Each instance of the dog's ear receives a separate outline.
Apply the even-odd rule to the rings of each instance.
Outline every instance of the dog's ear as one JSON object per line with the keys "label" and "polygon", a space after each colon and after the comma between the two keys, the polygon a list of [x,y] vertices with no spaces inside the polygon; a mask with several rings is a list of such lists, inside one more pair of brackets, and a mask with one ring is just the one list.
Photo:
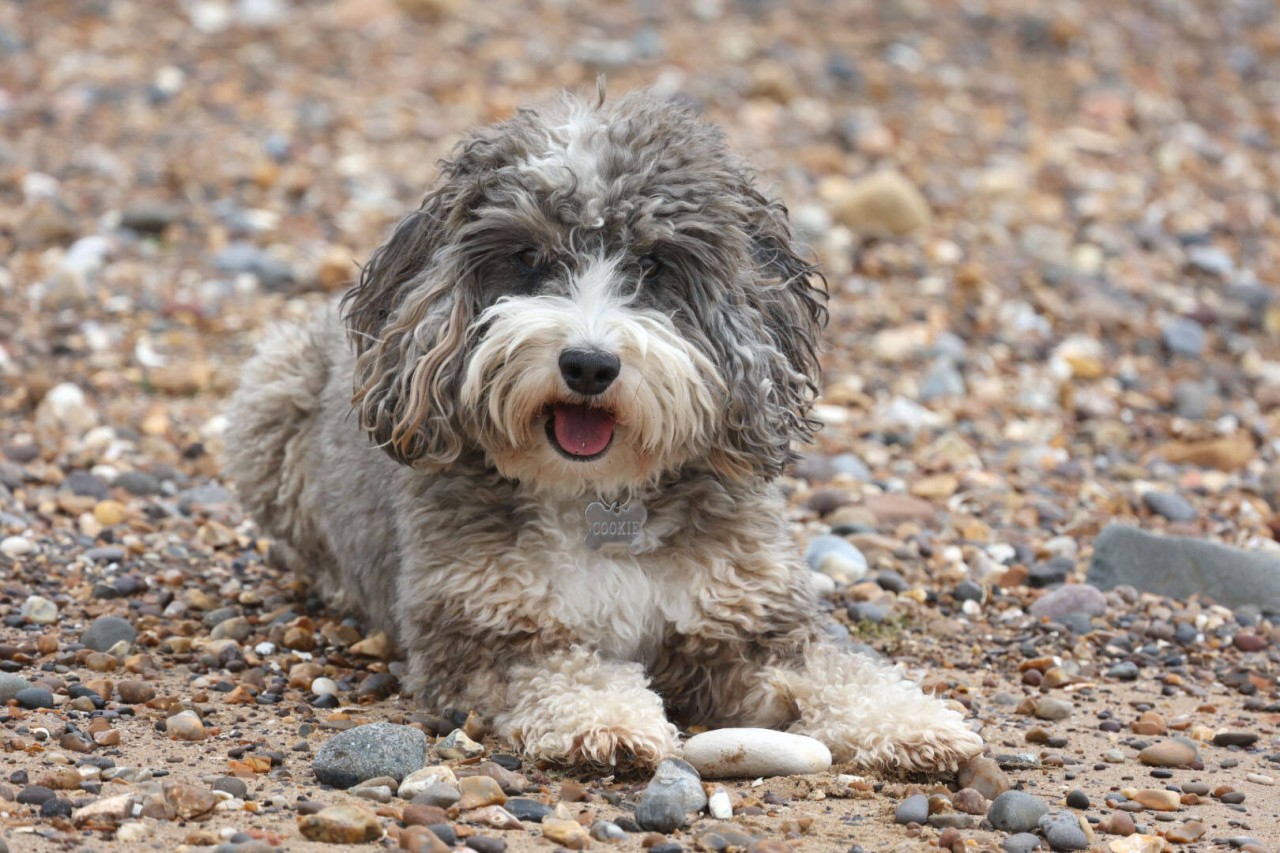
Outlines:
{"label": "dog's ear", "polygon": [[358,283],[343,299],[344,318],[356,353],[353,405],[361,424],[372,440],[400,463],[443,467],[455,461],[463,449],[457,422],[456,394],[463,364],[466,333],[475,312],[464,281],[459,280],[447,255],[453,236],[466,218],[478,188],[456,164],[446,164],[441,184],[426,196],[420,208],[401,221],[385,244],[376,251],[362,271]]}
{"label": "dog's ear", "polygon": [[808,415],[819,388],[819,337],[827,319],[826,282],[815,264],[805,259],[792,237],[785,206],[765,198],[745,178],[742,192],[749,210],[744,228],[750,241],[750,258],[744,290],[745,306],[726,306],[718,332],[729,344],[720,355],[729,365],[729,414],[720,450],[713,453],[713,465],[724,474],[739,477],[747,473],[775,477],[796,457],[794,443],[810,440],[820,424]]}

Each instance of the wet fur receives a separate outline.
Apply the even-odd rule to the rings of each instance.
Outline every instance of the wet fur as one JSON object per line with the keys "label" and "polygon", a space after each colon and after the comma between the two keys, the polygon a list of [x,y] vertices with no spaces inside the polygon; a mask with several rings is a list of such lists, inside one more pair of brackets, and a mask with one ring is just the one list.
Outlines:
{"label": "wet fur", "polygon": [[[421,207],[402,221],[338,308],[320,312],[309,326],[274,330],[249,364],[230,408],[227,468],[252,516],[329,601],[390,632],[407,658],[406,688],[432,708],[477,709],[531,758],[564,763],[649,765],[679,749],[673,722],[781,727],[818,736],[842,759],[864,767],[928,770],[952,767],[982,748],[959,714],[924,694],[899,671],[832,647],[821,638],[817,600],[789,535],[775,480],[816,426],[807,413],[817,388],[817,340],[826,315],[820,275],[793,245],[784,207],[762,195],[717,132],[682,108],[640,94],[606,107],[569,98],[472,133],[458,145]],[[596,402],[618,417],[612,447],[598,462],[574,462],[551,450],[541,427],[549,401],[583,402],[561,383],[554,361],[561,349],[584,344],[608,348],[623,359],[623,374]],[[642,500],[649,518],[639,542],[592,551],[584,545],[586,502]],[[537,249],[544,273],[532,276],[511,258],[523,248]],[[641,263],[659,257],[661,274],[649,281]]]}

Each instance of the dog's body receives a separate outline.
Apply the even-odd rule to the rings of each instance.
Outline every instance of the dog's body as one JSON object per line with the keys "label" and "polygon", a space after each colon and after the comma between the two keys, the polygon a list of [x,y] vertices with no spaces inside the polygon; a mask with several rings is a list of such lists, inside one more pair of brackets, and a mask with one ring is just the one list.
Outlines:
{"label": "dog's body", "polygon": [[[806,415],[815,387],[815,342],[824,315],[812,268],[794,252],[782,207],[763,198],[715,132],[675,107],[635,96],[608,110],[571,100],[477,132],[459,146],[441,184],[376,255],[339,313],[324,311],[308,327],[277,330],[250,364],[232,405],[227,467],[251,513],[328,600],[391,632],[408,659],[407,689],[435,708],[477,709],[532,757],[558,762],[651,764],[679,748],[671,716],[690,723],[784,727],[820,738],[841,758],[866,766],[923,770],[952,766],[982,748],[959,716],[890,669],[826,644],[808,571],[795,556],[773,480],[814,426]],[[589,546],[587,507],[597,501],[648,513],[631,540]]]}

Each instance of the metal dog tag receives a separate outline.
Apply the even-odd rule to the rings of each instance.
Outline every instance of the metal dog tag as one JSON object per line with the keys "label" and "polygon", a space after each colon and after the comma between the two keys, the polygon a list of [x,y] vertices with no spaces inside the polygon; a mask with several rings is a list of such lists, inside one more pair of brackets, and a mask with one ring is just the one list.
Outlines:
{"label": "metal dog tag", "polygon": [[590,549],[597,550],[606,543],[621,543],[630,545],[641,535],[647,516],[647,511],[642,503],[633,503],[619,508],[617,504],[607,505],[598,501],[589,504],[586,509],[587,532],[585,543]]}

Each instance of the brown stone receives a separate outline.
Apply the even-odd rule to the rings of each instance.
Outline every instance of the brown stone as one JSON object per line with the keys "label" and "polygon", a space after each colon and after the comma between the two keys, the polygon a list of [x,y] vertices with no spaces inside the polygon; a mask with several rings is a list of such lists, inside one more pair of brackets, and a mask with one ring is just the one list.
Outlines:
{"label": "brown stone", "polygon": [[135,680],[123,680],[116,687],[120,701],[126,704],[144,704],[155,698],[156,690],[152,685],[146,682]]}
{"label": "brown stone", "polygon": [[424,825],[408,826],[400,835],[399,842],[400,848],[414,853],[448,853],[452,849],[442,841],[429,829]]}
{"label": "brown stone", "polygon": [[497,782],[488,776],[471,776],[459,780],[459,789],[461,793],[461,798],[458,805],[460,809],[464,810],[492,805],[503,805],[506,801],[506,796]]}
{"label": "brown stone", "polygon": [[365,808],[351,802],[327,807],[314,814],[302,816],[298,820],[299,831],[308,840],[333,844],[357,844],[375,841],[383,835],[377,816]]}
{"label": "brown stone", "polygon": [[586,830],[577,821],[569,820],[561,820],[545,817],[541,825],[543,837],[567,849],[574,850],[583,850],[590,844],[590,837]]}
{"label": "brown stone", "polygon": [[410,803],[404,807],[402,817],[403,822],[409,825],[425,826],[429,825],[450,822],[447,813],[442,809],[433,805],[422,803]]}
{"label": "brown stone", "polygon": [[913,496],[897,493],[882,493],[865,497],[865,506],[873,513],[880,524],[889,525],[896,525],[907,522],[913,522],[928,526],[935,522],[939,511],[928,501]]}

